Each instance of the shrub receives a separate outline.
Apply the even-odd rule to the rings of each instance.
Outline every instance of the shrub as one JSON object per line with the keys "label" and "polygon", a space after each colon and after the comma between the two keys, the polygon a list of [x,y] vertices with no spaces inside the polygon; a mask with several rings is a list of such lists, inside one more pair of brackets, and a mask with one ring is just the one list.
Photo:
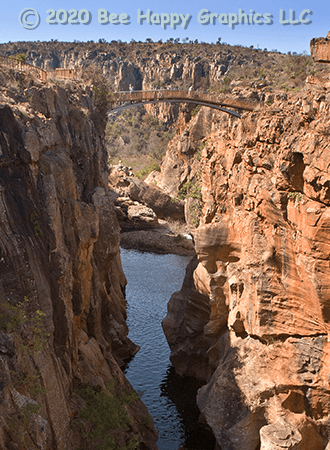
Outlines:
{"label": "shrub", "polygon": [[293,199],[299,201],[302,199],[302,194],[299,192],[290,192],[287,194],[287,198],[289,199]]}
{"label": "shrub", "polygon": [[153,423],[153,422],[150,416],[143,416],[142,419],[142,423],[146,426],[148,426]]}
{"label": "shrub", "polygon": [[[44,395],[48,390],[42,385],[41,373],[35,366],[31,357],[44,348],[47,342],[49,336],[44,329],[42,323],[42,318],[46,315],[41,311],[37,310],[32,317],[27,316],[26,309],[29,301],[26,296],[23,301],[13,305],[6,299],[0,305],[0,331],[12,332],[16,348],[19,352],[20,356],[17,360],[17,364],[14,370],[9,370],[10,376],[9,386],[27,394],[32,398],[36,398],[39,394]],[[36,414],[40,414],[41,406],[36,403],[31,403],[22,408],[15,406],[15,411],[9,415],[9,428],[14,431],[20,444],[25,448],[30,448],[29,444],[26,440],[29,430],[31,417]]]}
{"label": "shrub", "polygon": [[83,80],[93,86],[93,96],[95,108],[100,114],[105,114],[104,121],[106,121],[106,115],[108,107],[111,102],[112,94],[109,81],[103,74],[101,69],[93,66],[89,66],[85,71],[82,76]]}
{"label": "shrub", "polygon": [[26,60],[26,54],[22,53],[20,53],[16,55],[16,60],[22,61],[25,62]]}
{"label": "shrub", "polygon": [[197,228],[199,225],[199,221],[201,216],[202,208],[200,202],[194,202],[196,203],[191,204],[189,208],[189,214],[190,222]]}
{"label": "shrub", "polygon": [[183,200],[187,198],[188,197],[194,198],[202,201],[201,184],[199,176],[198,178],[193,178],[188,181],[185,183],[183,185],[179,190],[176,196],[177,199]]}
{"label": "shrub", "polygon": [[193,203],[189,205],[189,219],[192,224],[197,228],[198,227],[202,209],[202,202],[201,204],[202,199],[201,186],[200,174],[197,173],[195,177],[189,180],[181,187],[176,195],[173,199],[173,201],[180,200],[184,200],[188,198],[193,199]]}
{"label": "shrub", "polygon": [[43,235],[43,233],[40,226],[38,219],[38,216],[36,211],[33,211],[30,216],[30,219],[32,223],[34,226],[34,233],[36,237]]}
{"label": "shrub", "polygon": [[94,450],[136,450],[138,447],[138,435],[129,441],[126,447],[118,447],[116,440],[112,435],[110,431],[121,430],[128,431],[130,420],[124,405],[131,404],[139,398],[135,391],[130,392],[124,391],[121,396],[121,399],[117,397],[114,390],[115,384],[115,380],[110,380],[106,386],[107,390],[105,391],[99,386],[92,386],[88,384],[83,384],[81,388],[75,392],[86,401],[86,406],[79,416],[81,426],[84,430],[85,437],[89,440]]}
{"label": "shrub", "polygon": [[10,304],[6,298],[0,305],[0,329],[8,332],[12,331],[20,327],[22,323],[26,321],[25,309],[25,305],[28,300],[24,296],[24,302],[20,302],[15,306]]}
{"label": "shrub", "polygon": [[175,243],[179,243],[181,242],[183,238],[182,238],[181,234],[178,234],[178,235],[173,238],[173,239]]}
{"label": "shrub", "polygon": [[160,172],[161,170],[159,164],[155,162],[153,162],[150,166],[144,169],[142,169],[135,174],[135,176],[141,179],[143,179],[147,177],[152,171],[156,171]]}
{"label": "shrub", "polygon": [[201,108],[201,105],[198,105],[192,110],[191,115],[192,116],[193,116],[197,115]]}
{"label": "shrub", "polygon": [[15,433],[16,438],[21,445],[20,449],[21,448],[31,449],[29,443],[30,439],[28,434],[31,416],[35,414],[40,415],[41,406],[37,404],[28,404],[21,409],[15,405],[15,412],[10,414],[9,417],[8,426],[12,433]]}

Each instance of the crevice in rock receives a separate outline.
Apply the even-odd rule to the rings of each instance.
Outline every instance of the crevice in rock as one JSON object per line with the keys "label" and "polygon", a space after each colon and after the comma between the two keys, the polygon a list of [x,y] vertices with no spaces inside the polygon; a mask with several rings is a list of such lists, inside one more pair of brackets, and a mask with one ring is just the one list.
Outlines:
{"label": "crevice in rock", "polygon": [[268,345],[277,341],[280,342],[285,342],[287,339],[292,338],[300,339],[307,338],[327,337],[328,335],[324,333],[318,333],[314,334],[307,335],[291,334],[277,334],[265,336],[261,337],[253,334],[248,334],[251,338],[259,341],[263,344]]}

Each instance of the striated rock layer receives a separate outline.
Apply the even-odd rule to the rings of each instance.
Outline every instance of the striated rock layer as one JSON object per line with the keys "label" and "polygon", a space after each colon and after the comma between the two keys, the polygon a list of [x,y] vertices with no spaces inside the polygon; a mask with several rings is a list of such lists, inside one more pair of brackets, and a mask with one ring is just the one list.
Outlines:
{"label": "striated rock layer", "polygon": [[305,90],[300,93],[276,95],[274,104],[265,107],[261,112],[244,114],[241,121],[213,112],[210,133],[197,143],[190,137],[208,113],[202,110],[187,129],[185,146],[174,140],[162,166],[169,168],[175,152],[180,154],[181,166],[175,175],[162,175],[158,185],[166,185],[171,193],[180,187],[191,175],[197,149],[202,148],[199,166],[203,207],[198,229],[193,230],[197,260],[190,265],[182,290],[172,296],[163,325],[171,350],[171,360],[180,374],[197,376],[208,383],[199,390],[197,399],[202,415],[211,427],[222,450],[273,450],[277,449],[324,450],[330,437],[329,419],[330,381],[329,337],[330,325],[330,211],[329,80],[308,78]]}
{"label": "striated rock layer", "polygon": [[[157,435],[148,412],[120,370],[118,363],[135,353],[138,348],[127,337],[125,290],[126,280],[121,267],[119,245],[119,226],[108,190],[106,155],[103,144],[102,118],[93,105],[89,90],[81,88],[79,101],[68,92],[58,87],[31,88],[24,91],[20,102],[10,107],[4,102],[0,104],[0,299],[0,449],[52,449],[67,450],[81,448],[93,448],[82,432],[88,430],[81,420],[80,413],[86,409],[86,399],[77,394],[84,384],[95,386],[95,394],[106,385],[126,417],[126,425],[115,426],[110,436],[122,447],[137,438],[144,448],[156,449]],[[27,304],[24,315],[20,303]]]}

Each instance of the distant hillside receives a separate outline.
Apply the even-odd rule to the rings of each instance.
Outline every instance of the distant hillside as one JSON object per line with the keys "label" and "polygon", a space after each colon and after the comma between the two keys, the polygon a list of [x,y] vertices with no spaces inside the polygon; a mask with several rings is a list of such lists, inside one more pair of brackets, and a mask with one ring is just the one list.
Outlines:
{"label": "distant hillside", "polygon": [[47,70],[53,70],[60,67],[77,69],[82,72],[91,65],[99,67],[116,89],[127,89],[131,82],[135,89],[178,87],[188,87],[192,84],[197,89],[231,92],[238,85],[251,89],[256,88],[260,91],[273,89],[292,90],[301,88],[307,75],[312,74],[317,70],[329,70],[326,65],[315,64],[309,55],[286,54],[236,45],[196,43],[158,42],[136,42],[126,43],[114,41],[109,43],[103,40],[85,42],[59,42],[55,40],[47,42],[17,42],[0,45],[0,55],[9,55],[26,54],[26,61]]}

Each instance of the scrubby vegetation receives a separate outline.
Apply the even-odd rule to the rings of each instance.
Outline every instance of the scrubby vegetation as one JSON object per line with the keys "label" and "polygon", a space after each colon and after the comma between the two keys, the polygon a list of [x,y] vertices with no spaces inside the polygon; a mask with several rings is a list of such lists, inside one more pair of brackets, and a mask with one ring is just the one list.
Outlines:
{"label": "scrubby vegetation", "polygon": [[193,176],[184,183],[178,191],[173,200],[188,200],[189,204],[188,211],[188,220],[196,229],[199,225],[199,221],[201,216],[202,210],[202,203],[201,180],[201,176],[200,172],[196,172]]}
{"label": "scrubby vegetation", "polygon": [[[3,300],[0,306],[0,331],[11,332],[17,332],[17,336],[15,338],[20,349],[24,351],[28,355],[32,356],[37,352],[42,350],[45,345],[47,344],[48,336],[43,327],[42,320],[45,315],[41,310],[36,310],[34,315],[31,317],[27,315],[26,310],[27,310],[29,301],[27,297],[24,297],[24,301],[20,302],[14,306],[7,300]],[[19,334],[24,327],[24,340]]]}
{"label": "scrubby vegetation", "polygon": [[177,199],[183,200],[189,197],[194,199],[201,200],[202,199],[200,174],[196,173],[194,177],[185,182],[179,190],[176,196]]}
{"label": "scrubby vegetation", "polygon": [[129,430],[131,419],[128,414],[125,405],[129,405],[135,402],[139,397],[135,391],[129,392],[122,392],[119,399],[115,391],[115,379],[110,379],[106,386],[106,390],[102,390],[101,386],[92,386],[88,384],[81,385],[81,388],[76,390],[76,394],[82,397],[85,401],[86,405],[79,415],[79,419],[75,421],[72,425],[82,429],[86,439],[86,448],[96,450],[135,450],[140,447],[138,443],[139,435],[137,434],[133,435],[129,440],[127,444],[123,446],[118,443],[116,437],[118,430],[125,431]]}
{"label": "scrubby vegetation", "polygon": [[141,108],[134,108],[123,111],[119,116],[109,120],[106,129],[106,139],[109,158],[109,163],[116,163],[121,159],[126,166],[132,166],[136,175],[142,178],[146,176],[153,170],[160,170],[159,164],[166,151],[167,145],[174,135],[174,129],[167,124],[147,113],[142,106]]}
{"label": "scrubby vegetation", "polygon": [[158,163],[154,162],[151,165],[144,169],[142,169],[135,173],[135,176],[141,179],[145,179],[152,171],[156,171],[160,173],[161,169]]}
{"label": "scrubby vegetation", "polygon": [[[294,90],[298,90],[302,88],[307,76],[315,74],[316,70],[320,70],[320,64],[314,62],[310,56],[304,55],[285,55],[284,54],[269,54],[262,63],[247,65],[231,65],[225,76],[218,82],[209,86],[208,91],[219,93],[226,92],[231,93],[235,87],[239,86],[241,88],[256,89],[269,92],[278,89],[286,91]],[[322,65],[321,70],[329,70],[326,66]]]}
{"label": "scrubby vegetation", "polygon": [[8,416],[8,425],[10,430],[14,432],[17,443],[22,448],[30,448],[30,422],[33,417],[41,413],[43,396],[48,391],[43,385],[41,373],[33,361],[33,357],[47,346],[49,336],[45,330],[43,322],[45,315],[42,311],[36,310],[32,315],[27,313],[29,302],[28,298],[24,296],[24,300],[16,304],[12,304],[7,300],[3,300],[0,305],[0,333],[3,333],[6,337],[7,342],[13,342],[16,350],[19,350],[20,355],[15,364],[14,368],[9,368],[10,379],[9,386],[12,392],[18,392],[26,396],[30,400],[24,405],[20,405],[14,402],[14,411]]}

